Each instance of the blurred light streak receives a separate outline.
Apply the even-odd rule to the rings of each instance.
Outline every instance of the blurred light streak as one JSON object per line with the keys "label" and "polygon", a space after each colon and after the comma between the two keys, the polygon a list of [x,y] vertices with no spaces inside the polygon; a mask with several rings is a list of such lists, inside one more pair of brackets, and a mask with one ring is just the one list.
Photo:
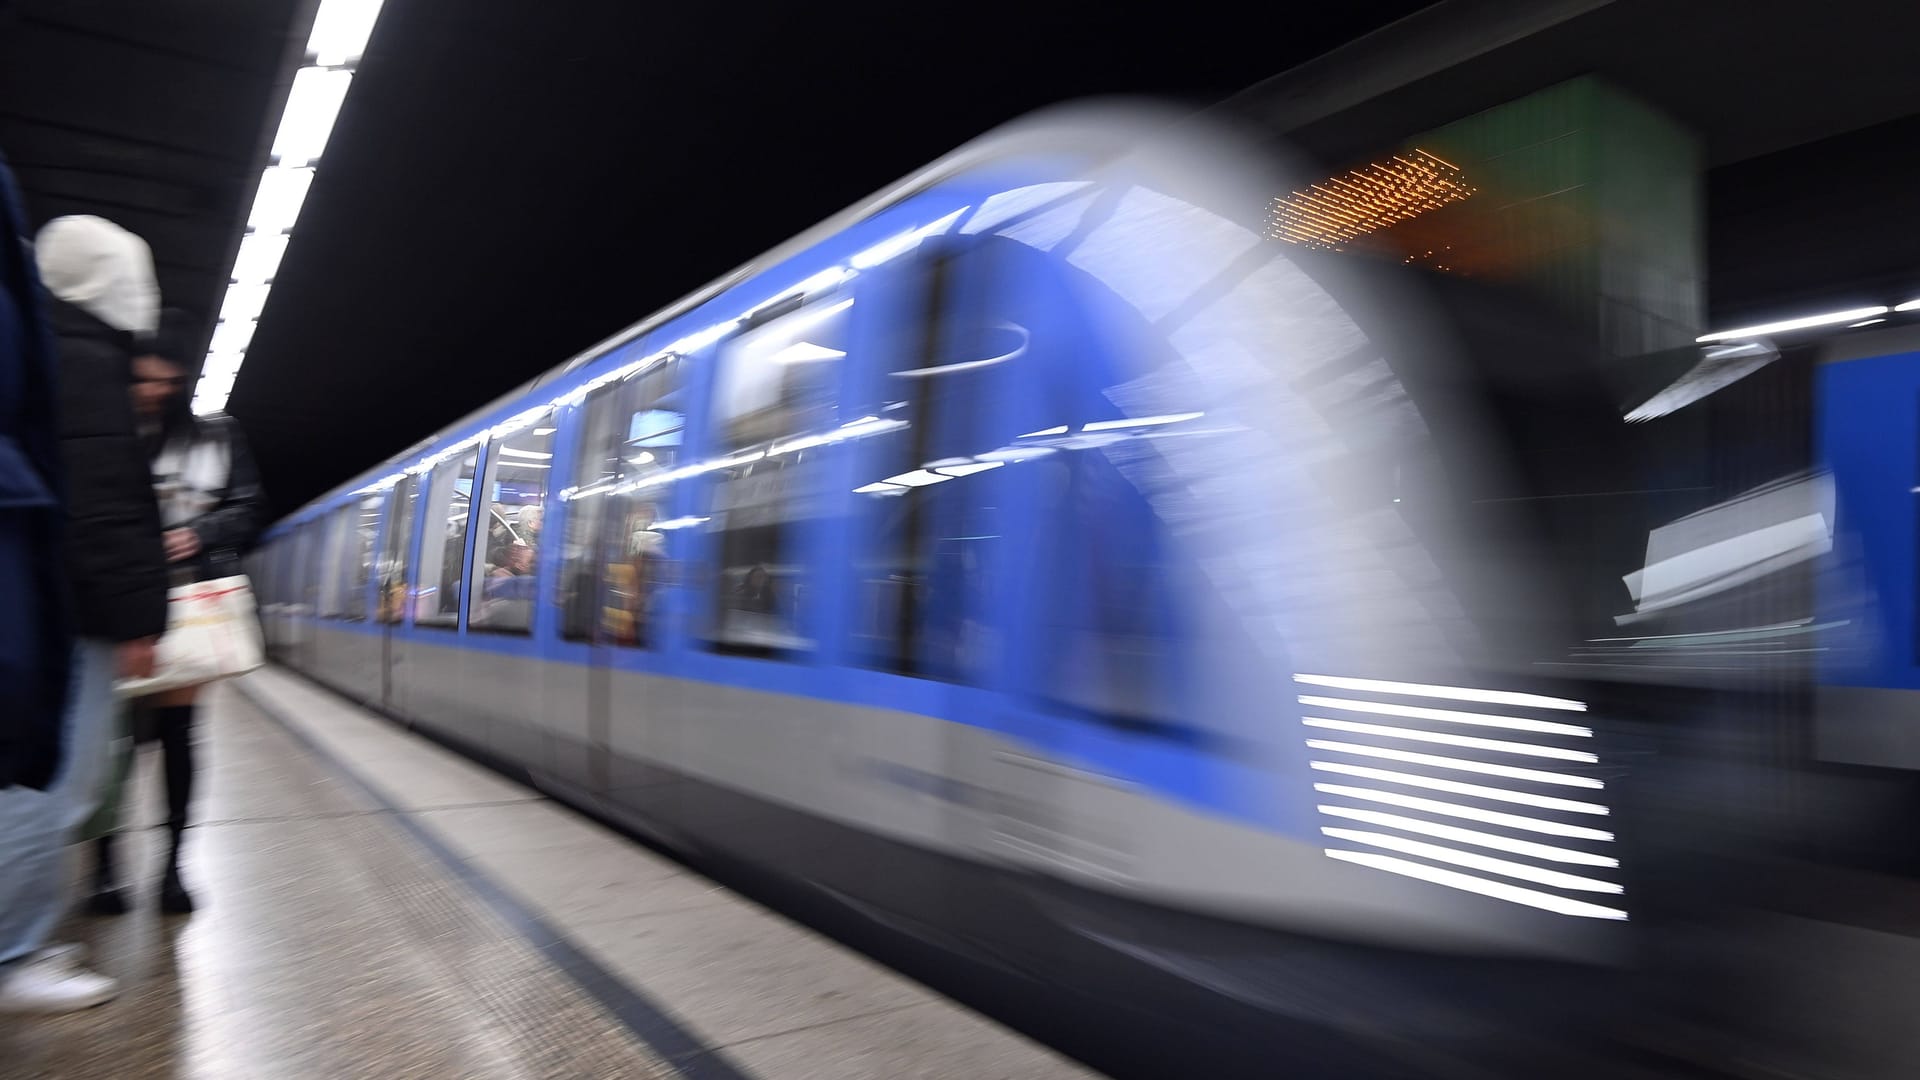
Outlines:
{"label": "blurred light streak", "polygon": [[1343,785],[1315,783],[1314,790],[1322,793],[1397,806],[1402,808],[1477,821],[1481,823],[1570,838],[1612,842],[1614,835],[1607,831],[1542,819],[1477,808],[1443,801]]}
{"label": "blurred light streak", "polygon": [[1588,707],[1580,701],[1516,692],[1398,682],[1301,673],[1293,675],[1296,682],[1339,689],[1480,702],[1495,704],[1584,712]]}
{"label": "blurred light streak", "polygon": [[1474,845],[1553,862],[1611,868],[1619,867],[1619,860],[1614,857],[1494,834],[1367,809],[1321,804],[1317,809],[1325,815]]}
{"label": "blurred light streak", "polygon": [[1324,826],[1321,832],[1330,837],[1387,849],[1432,860],[1522,879],[1545,885],[1582,891],[1618,894],[1625,892],[1622,885],[1597,879],[1536,867],[1381,833]]}
{"label": "blurred light streak", "polygon": [[1589,752],[1553,747],[1406,728],[1312,717],[1302,719],[1304,726],[1406,740],[1436,743],[1472,749],[1585,763],[1597,763],[1597,756]]}
{"label": "blurred light streak", "polygon": [[1090,432],[1165,425],[1183,422],[1203,417],[1205,412],[1189,412],[1176,414],[1130,418],[1090,422],[1083,425],[1080,430]]}
{"label": "blurred light streak", "polygon": [[1426,719],[1447,722],[1545,734],[1591,737],[1593,733],[1590,727],[1519,717],[1503,716],[1363,700],[1304,695],[1298,699],[1302,705],[1407,718]]}
{"label": "blurred light streak", "polygon": [[[1609,808],[1600,804],[1550,797],[1432,777],[1342,763],[1314,761],[1309,766],[1315,770],[1382,782],[1445,792],[1451,794],[1530,806],[1540,809],[1605,816],[1610,814]],[[1314,748],[1324,750],[1332,749],[1323,743]]]}
{"label": "blurred light streak", "polygon": [[1309,748],[1425,766],[1560,786],[1604,790],[1604,782],[1596,778],[1530,769],[1488,762],[1367,745],[1309,738],[1307,744]]}
{"label": "blurred light streak", "polygon": [[1624,920],[1628,917],[1625,911],[1474,877],[1456,872],[1430,867],[1394,857],[1369,853],[1327,850],[1329,857],[1490,897],[1571,916]]}
{"label": "blurred light streak", "polygon": [[1696,338],[1696,342],[1705,343],[1784,332],[1853,321],[1872,316],[1887,314],[1890,309],[1883,305],[1851,309],[1755,325],[1710,333]]}

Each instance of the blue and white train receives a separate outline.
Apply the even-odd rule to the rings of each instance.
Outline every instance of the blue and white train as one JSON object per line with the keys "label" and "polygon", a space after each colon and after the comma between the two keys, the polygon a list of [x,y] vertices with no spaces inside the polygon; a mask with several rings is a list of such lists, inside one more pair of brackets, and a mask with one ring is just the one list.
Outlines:
{"label": "blue and white train", "polygon": [[700,860],[752,868],[982,970],[1114,1018],[1187,1069],[1244,1035],[1332,1075],[1400,1074],[1416,1056],[1473,1058],[1520,1027],[1578,1011],[1547,985],[1588,986],[1629,955],[1639,918],[1629,760],[1613,753],[1616,691],[1569,662],[1641,600],[1651,529],[1700,505],[1643,505],[1616,393],[1554,323],[1484,289],[1264,240],[1261,214],[1284,180],[1225,134],[1114,112],[1027,121],[977,142],[535,380],[278,523],[252,562],[277,660],[406,722],[525,769],[541,786]]}

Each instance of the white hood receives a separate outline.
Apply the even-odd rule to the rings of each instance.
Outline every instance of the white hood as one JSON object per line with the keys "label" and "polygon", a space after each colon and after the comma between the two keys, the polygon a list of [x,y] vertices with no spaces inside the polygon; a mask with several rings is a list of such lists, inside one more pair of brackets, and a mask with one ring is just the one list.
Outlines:
{"label": "white hood", "polygon": [[159,296],[150,248],[140,237],[105,219],[89,215],[71,215],[53,219],[40,230],[34,245],[40,275],[52,295],[84,310],[118,330],[144,335],[153,333],[158,326]]}

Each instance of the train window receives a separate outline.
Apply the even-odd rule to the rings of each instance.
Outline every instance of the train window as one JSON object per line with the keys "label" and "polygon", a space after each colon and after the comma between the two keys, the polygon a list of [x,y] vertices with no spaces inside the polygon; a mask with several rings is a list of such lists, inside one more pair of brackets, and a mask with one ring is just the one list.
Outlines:
{"label": "train window", "polygon": [[1037,608],[1037,641],[1043,654],[1037,666],[1043,697],[1123,723],[1163,724],[1176,718],[1177,631],[1169,584],[1176,574],[1161,538],[1164,527],[1124,470],[1152,451],[1130,440],[1069,451],[1040,467],[1047,472],[1048,521],[1055,523],[1053,546],[1043,557],[1050,593],[1047,603]]}
{"label": "train window", "polygon": [[714,470],[708,519],[720,546],[706,637],[717,650],[765,655],[811,649],[801,537],[804,524],[822,517],[832,506],[823,450],[840,422],[837,400],[852,299],[829,295],[792,307],[743,331],[720,348],[712,404],[713,450],[725,465]]}
{"label": "train window", "polygon": [[399,623],[405,620],[408,568],[415,512],[418,497],[417,478],[410,474],[402,478],[393,490],[393,500],[390,507],[384,549],[378,568],[378,592],[376,602],[376,619],[383,623]]}
{"label": "train window", "polygon": [[320,581],[318,614],[324,618],[340,618],[344,610],[345,553],[349,550],[348,535],[351,528],[349,516],[353,511],[350,507],[336,510],[323,517],[319,526],[318,556],[316,560]]}
{"label": "train window", "polygon": [[308,521],[297,529],[295,563],[299,614],[309,616],[317,614],[320,583],[320,569],[318,561],[318,546],[316,540],[321,527],[319,521]]}
{"label": "train window", "polygon": [[471,628],[522,634],[530,631],[537,586],[537,569],[552,462],[553,413],[549,411],[531,424],[493,443],[480,496],[473,505],[486,505],[483,545],[476,553],[469,591],[468,623]]}
{"label": "train window", "polygon": [[469,523],[472,489],[478,454],[471,450],[439,464],[433,471],[428,492],[427,525],[420,539],[418,558],[416,624],[447,626],[457,625],[462,571]]}
{"label": "train window", "polygon": [[645,647],[655,641],[659,590],[666,581],[666,533],[655,526],[669,522],[670,487],[660,479],[678,464],[684,426],[682,367],[677,358],[670,358],[618,384],[600,389],[586,406],[586,427],[574,469],[563,573],[563,637]]}
{"label": "train window", "polygon": [[965,320],[955,318],[954,259],[942,256],[920,259],[895,271],[893,283],[900,313],[879,356],[879,369],[855,397],[866,414],[882,419],[877,434],[859,440],[853,580],[856,593],[849,626],[856,663],[905,674],[952,678],[956,671],[964,596],[948,595],[966,576],[935,564],[951,554],[969,560],[971,552],[943,550],[942,535],[965,535],[955,528],[971,495],[985,478],[964,479],[986,469],[966,468],[975,449],[965,438],[966,414],[952,415],[969,387],[960,386],[987,372],[970,369],[940,374],[946,360],[971,344],[955,340]]}
{"label": "train window", "polygon": [[1073,305],[1052,298],[1059,283],[1051,265],[1014,246],[973,240],[928,247],[875,283],[897,314],[873,338],[874,368],[850,394],[851,410],[884,420],[856,443],[848,624],[849,650],[855,664],[898,673],[981,685],[1000,660],[1003,624],[991,591],[1013,557],[1030,562],[1039,554],[1020,533],[1036,528],[1030,520],[1012,520],[1018,490],[1038,465],[1004,466],[1056,456],[1061,419],[1072,416],[1060,375],[1073,369],[1076,335],[1053,333],[1049,323]]}
{"label": "train window", "polygon": [[343,572],[344,588],[340,603],[342,617],[350,621],[365,621],[367,612],[367,591],[371,576],[380,521],[389,499],[388,493],[382,492],[365,496],[354,506],[348,507],[343,513],[348,523],[345,544]]}

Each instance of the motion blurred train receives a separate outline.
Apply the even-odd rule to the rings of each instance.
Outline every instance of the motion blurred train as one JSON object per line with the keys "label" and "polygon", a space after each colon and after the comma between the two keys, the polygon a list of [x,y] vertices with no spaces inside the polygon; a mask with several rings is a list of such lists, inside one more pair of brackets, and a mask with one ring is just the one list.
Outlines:
{"label": "motion blurred train", "polygon": [[[252,557],[271,649],[279,661],[405,722],[524,770],[543,788],[690,857],[752,868],[1051,1003],[1101,1012],[1113,1033],[1155,1031],[1164,1066],[1209,1075],[1209,1055],[1244,1036],[1311,1075],[1399,1075],[1561,1017],[1636,950],[1649,822],[1634,810],[1636,688],[1655,669],[1683,672],[1713,634],[1748,625],[1727,604],[1800,604],[1751,592],[1832,547],[1818,476],[1723,476],[1685,451],[1686,397],[1740,356],[1688,350],[1633,369],[1646,385],[1625,390],[1599,353],[1528,303],[1483,284],[1265,239],[1263,213],[1285,174],[1228,133],[1154,115],[1097,110],[1032,119],[980,140],[584,353],[286,518]],[[1753,529],[1753,508],[1794,523],[1765,550],[1714,543]]]}

